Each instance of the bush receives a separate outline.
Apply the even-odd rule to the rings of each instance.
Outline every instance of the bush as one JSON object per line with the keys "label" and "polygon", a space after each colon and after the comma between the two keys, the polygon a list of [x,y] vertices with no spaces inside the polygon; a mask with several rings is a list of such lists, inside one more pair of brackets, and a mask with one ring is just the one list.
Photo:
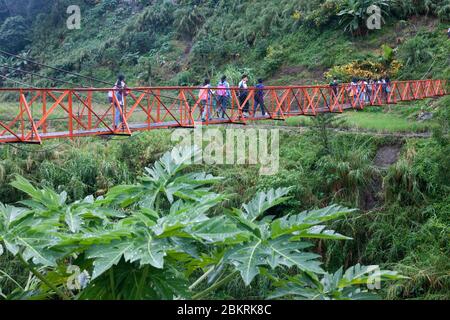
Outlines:
{"label": "bush", "polygon": [[24,49],[30,42],[29,35],[29,28],[26,21],[23,17],[19,16],[11,17],[6,19],[0,28],[0,48],[5,51],[13,53],[17,53]]}

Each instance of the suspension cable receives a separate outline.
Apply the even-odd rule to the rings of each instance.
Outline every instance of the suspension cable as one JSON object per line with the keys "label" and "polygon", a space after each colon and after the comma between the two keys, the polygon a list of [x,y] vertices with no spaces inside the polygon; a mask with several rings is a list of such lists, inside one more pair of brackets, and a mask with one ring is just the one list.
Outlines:
{"label": "suspension cable", "polygon": [[[52,69],[57,71],[76,76],[82,78],[101,83],[106,84],[109,86],[112,86],[112,84],[106,81],[92,77],[73,72],[56,67],[50,66],[46,64],[34,61],[30,59],[22,57],[18,55],[10,53],[0,49],[0,53],[28,62],[33,64]],[[160,98],[165,98],[180,102],[186,102],[178,97],[173,97],[159,94],[157,95],[151,91],[152,92],[140,90],[134,90],[134,91],[142,93],[150,94],[151,95],[160,101]],[[172,114],[166,106],[162,104],[164,109],[166,109],[168,113],[172,115],[173,119],[179,124],[181,124]],[[204,107],[210,107],[210,105]],[[227,115],[228,119],[230,117]]]}
{"label": "suspension cable", "polygon": [[36,73],[29,71],[11,67],[6,65],[0,65],[0,68],[4,68],[15,71],[28,74],[39,77],[56,82],[58,82],[68,84],[73,86],[75,87],[79,86],[77,84],[63,80],[58,79],[46,76]]}

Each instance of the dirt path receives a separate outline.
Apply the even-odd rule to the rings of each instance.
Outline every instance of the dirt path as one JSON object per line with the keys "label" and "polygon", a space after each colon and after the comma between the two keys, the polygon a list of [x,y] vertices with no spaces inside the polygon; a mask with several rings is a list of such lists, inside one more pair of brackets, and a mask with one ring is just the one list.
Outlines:
{"label": "dirt path", "polygon": [[385,169],[396,163],[398,161],[402,147],[401,145],[396,144],[394,145],[386,145],[379,148],[375,157],[374,161],[374,165],[380,168]]}

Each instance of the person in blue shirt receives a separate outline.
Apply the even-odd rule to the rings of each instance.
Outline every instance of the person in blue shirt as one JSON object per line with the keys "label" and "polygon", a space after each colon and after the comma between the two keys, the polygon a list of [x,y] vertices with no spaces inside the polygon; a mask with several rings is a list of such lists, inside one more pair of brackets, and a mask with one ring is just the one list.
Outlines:
{"label": "person in blue shirt", "polygon": [[255,98],[254,96],[255,101],[253,113],[253,117],[254,116],[256,115],[256,111],[258,107],[258,105],[261,109],[261,112],[263,116],[267,116],[266,115],[264,100],[264,89],[265,87],[263,83],[263,79],[259,79],[257,84],[256,87]]}

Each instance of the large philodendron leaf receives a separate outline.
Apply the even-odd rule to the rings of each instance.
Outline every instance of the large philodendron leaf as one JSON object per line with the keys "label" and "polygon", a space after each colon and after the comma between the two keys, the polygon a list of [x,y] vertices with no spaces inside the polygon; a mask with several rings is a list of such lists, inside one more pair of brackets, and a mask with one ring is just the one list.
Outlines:
{"label": "large philodendron leaf", "polygon": [[142,198],[145,195],[150,191],[145,189],[140,185],[121,185],[113,187],[109,190],[104,200],[98,202],[108,205],[118,205],[123,208],[125,208],[139,202]]}
{"label": "large philodendron leaf", "polygon": [[355,285],[376,285],[376,282],[380,282],[397,280],[402,279],[406,279],[408,278],[398,274],[398,272],[387,270],[382,270],[379,266],[375,265],[367,266],[363,266],[359,264],[348,268],[342,277],[337,284],[337,288],[344,288]]}
{"label": "large philodendron leaf", "polygon": [[195,226],[209,220],[207,213],[210,209],[222,202],[225,198],[221,195],[210,193],[199,201],[195,203],[185,202],[180,200],[173,204],[168,215],[166,215],[158,219],[156,225],[151,228],[154,233],[159,237],[183,236],[189,231],[184,229]]}
{"label": "large philodendron leaf", "polygon": [[286,238],[268,241],[264,241],[260,239],[254,241],[238,247],[228,252],[224,257],[224,261],[234,266],[240,273],[245,284],[248,285],[251,283],[255,276],[259,274],[259,268],[263,266],[269,266],[273,269],[283,266],[288,267],[296,266],[301,270],[316,273],[325,273],[320,267],[319,255],[307,252],[300,251],[311,246],[309,243],[299,242],[289,242]]}
{"label": "large philodendron leaf", "polygon": [[195,146],[193,147],[185,147],[175,148],[171,151],[166,153],[150,168],[145,168],[146,174],[143,178],[141,178],[144,183],[148,184],[152,184],[156,186],[163,186],[167,184],[167,182],[179,172],[190,164],[194,157],[200,153],[202,150]]}
{"label": "large philodendron leaf", "polygon": [[16,176],[16,179],[10,184],[15,188],[27,194],[31,197],[31,200],[27,200],[21,201],[21,203],[31,208],[36,209],[40,209],[57,210],[65,205],[67,198],[67,193],[63,192],[59,194],[48,188],[44,188],[40,190],[34,187],[29,181],[24,178],[20,176]]}
{"label": "large philodendron leaf", "polygon": [[259,192],[248,204],[244,204],[243,207],[242,215],[247,221],[253,222],[269,209],[281,203],[282,203],[288,199],[286,196],[289,192],[290,188],[280,188],[276,190],[272,189],[267,192]]}
{"label": "large philodendron leaf", "polygon": [[323,223],[341,217],[354,211],[340,206],[331,206],[327,208],[305,212],[276,219],[272,216],[262,216],[267,210],[285,201],[289,189],[279,189],[260,193],[249,203],[243,206],[243,211],[235,209],[231,212],[230,216],[246,236],[249,242],[228,251],[224,256],[224,262],[235,267],[240,273],[247,286],[259,272],[261,266],[268,266],[272,269],[283,267],[289,268],[295,267],[304,272],[315,274],[324,274],[318,255],[304,250],[312,245],[301,240],[305,238],[334,239],[350,239],[331,230],[327,230]]}
{"label": "large philodendron leaf", "polygon": [[164,266],[164,258],[167,254],[166,251],[169,247],[167,239],[154,239],[149,232],[145,232],[145,234],[135,237],[133,244],[129,251],[125,252],[124,257],[126,261],[131,262],[139,261],[141,266],[144,265],[150,265],[161,270]]}
{"label": "large philodendron leaf", "polygon": [[157,200],[160,196],[164,196],[172,205],[177,199],[182,199],[188,201],[199,201],[210,192],[209,186],[222,179],[205,173],[190,173],[184,174],[181,172],[200,151],[198,147],[181,147],[168,152],[150,168],[145,168],[145,172],[144,176],[140,178],[141,183],[134,185],[117,186],[111,189],[103,202],[106,204],[117,204],[124,208],[137,204],[141,207],[155,209]]}
{"label": "large philodendron leaf", "polygon": [[306,274],[301,274],[282,280],[274,284],[278,287],[268,299],[273,299],[291,297],[297,299],[322,300],[354,300],[379,299],[376,290],[381,288],[379,286],[382,282],[399,280],[407,278],[393,271],[386,270],[382,270],[377,266],[362,266],[358,264],[351,267],[343,274],[342,268],[333,274],[328,273],[324,274],[320,280],[314,277],[311,277]]}
{"label": "large philodendron leaf", "polygon": [[337,219],[356,211],[355,209],[350,209],[337,205],[333,205],[328,207],[316,210],[309,211],[305,211],[299,214],[286,216],[272,221],[271,228],[272,237],[275,238],[287,235],[295,236],[294,239],[307,238],[339,239],[348,239],[348,238],[332,231],[327,230],[321,225],[325,222]]}
{"label": "large philodendron leaf", "polygon": [[55,252],[49,249],[49,247],[53,240],[50,235],[39,234],[39,238],[28,238],[25,236],[16,236],[15,243],[23,247],[23,251],[22,255],[25,261],[29,261],[31,259],[34,264],[39,265],[56,267],[56,261],[60,256]]}
{"label": "large philodendron leaf", "polygon": [[13,255],[22,254],[25,261],[31,260],[34,264],[46,266],[56,266],[56,259],[62,255],[52,249],[58,243],[59,239],[57,235],[57,229],[59,222],[57,216],[49,217],[44,219],[40,217],[39,213],[25,209],[8,206],[0,205],[0,241],[3,241],[6,249]]}
{"label": "large philodendron leaf", "polygon": [[169,202],[172,203],[175,201],[174,198],[175,196],[182,199],[187,200],[198,201],[206,194],[210,193],[210,187],[202,188],[202,187],[207,185],[211,185],[223,179],[220,177],[216,177],[203,173],[191,173],[175,177],[171,182],[166,184],[163,189]]}
{"label": "large philodendron leaf", "polygon": [[116,240],[108,244],[102,245],[97,245],[93,247],[87,251],[87,257],[94,260],[93,264],[94,266],[94,270],[92,276],[92,280],[98,277],[113,266],[118,264],[126,252],[130,250],[133,246],[133,243],[129,241]]}
{"label": "large philodendron leaf", "polygon": [[236,243],[242,243],[242,241],[249,238],[249,234],[246,232],[238,228],[230,219],[225,216],[213,218],[189,228],[188,233],[195,238],[201,241],[208,243],[223,243],[229,245]]}
{"label": "large philodendron leaf", "polygon": [[12,227],[13,227],[15,223],[19,221],[23,218],[32,213],[30,210],[23,208],[13,207],[15,206],[4,205],[0,203],[0,240],[3,233],[4,233]]}
{"label": "large philodendron leaf", "polygon": [[321,262],[319,261],[320,255],[308,252],[304,252],[300,251],[313,246],[309,243],[301,242],[291,242],[288,237],[284,237],[269,241],[267,246],[271,249],[271,254],[268,260],[270,266],[274,269],[279,266],[291,267],[296,266],[301,270],[306,272],[310,272],[318,274],[325,273],[320,266]]}
{"label": "large philodendron leaf", "polygon": [[70,232],[75,233],[77,233],[81,228],[82,222],[82,218],[80,212],[71,207],[67,207],[64,219],[68,227]]}
{"label": "large philodendron leaf", "polygon": [[234,249],[225,256],[224,260],[229,261],[240,273],[243,280],[246,285],[249,285],[252,281],[259,273],[259,267],[267,264],[267,260],[266,260],[269,255],[269,249],[264,245],[262,240],[258,239],[258,240],[249,243],[238,247]]}

